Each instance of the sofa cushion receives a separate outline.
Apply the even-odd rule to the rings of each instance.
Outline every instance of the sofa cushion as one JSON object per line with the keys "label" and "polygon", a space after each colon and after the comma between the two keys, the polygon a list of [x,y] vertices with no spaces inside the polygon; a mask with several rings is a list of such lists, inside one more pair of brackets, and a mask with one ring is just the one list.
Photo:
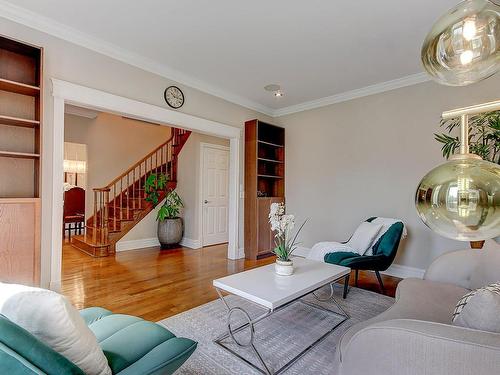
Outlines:
{"label": "sofa cushion", "polygon": [[396,292],[396,301],[394,305],[381,314],[373,318],[355,325],[348,329],[344,334],[340,343],[340,352],[342,352],[353,335],[362,329],[374,323],[384,321],[395,319],[411,319],[435,322],[438,323],[450,324],[450,317],[456,305],[456,301],[462,297],[468,290],[454,285],[418,279],[409,278],[401,281],[398,285]]}
{"label": "sofa cushion", "polygon": [[494,283],[487,286],[468,293],[459,300],[455,309],[452,319],[453,325],[491,332],[500,333],[500,283]]}
{"label": "sofa cushion", "polygon": [[179,338],[161,325],[128,315],[118,314],[105,315],[95,320],[86,308],[80,312],[92,321],[89,326],[96,336],[114,374],[121,373],[119,375],[145,373],[152,373],[157,370],[171,368],[172,372],[190,356],[198,344],[190,339]]}
{"label": "sofa cushion", "polygon": [[13,284],[0,283],[0,313],[4,315],[10,320],[25,329],[41,341],[65,357],[76,365],[88,375],[111,375],[111,370],[94,334],[90,331],[79,313],[64,296],[49,290]]}
{"label": "sofa cushion", "polygon": [[63,356],[53,350],[24,329],[12,322],[1,314],[0,317],[0,360],[2,372],[0,373],[19,374],[23,373],[30,374],[36,374],[31,369],[32,367],[45,373],[52,374],[84,375],[83,371]]}

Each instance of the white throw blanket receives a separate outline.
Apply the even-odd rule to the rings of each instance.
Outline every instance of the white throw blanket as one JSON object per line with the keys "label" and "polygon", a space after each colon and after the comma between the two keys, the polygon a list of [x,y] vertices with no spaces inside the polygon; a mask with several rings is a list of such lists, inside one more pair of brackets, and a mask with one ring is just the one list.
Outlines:
{"label": "white throw blanket", "polygon": [[[319,242],[312,247],[310,252],[307,254],[306,258],[312,260],[323,261],[326,254],[337,252],[346,252],[359,253],[358,249],[355,249],[349,246],[349,242],[344,244],[337,242]],[[359,255],[373,255],[372,247],[387,231],[394,223],[403,221],[391,218],[384,218],[378,217],[371,222],[373,223],[382,225],[381,229],[377,236],[373,240],[367,251]],[[404,224],[403,228],[402,239],[406,237],[407,233],[406,227]]]}

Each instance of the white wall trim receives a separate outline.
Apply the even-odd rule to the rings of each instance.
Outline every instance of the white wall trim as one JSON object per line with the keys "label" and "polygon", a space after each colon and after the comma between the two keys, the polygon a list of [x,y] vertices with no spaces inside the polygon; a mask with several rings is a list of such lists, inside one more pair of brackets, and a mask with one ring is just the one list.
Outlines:
{"label": "white wall trim", "polygon": [[418,278],[422,279],[425,273],[425,270],[408,266],[401,265],[397,264],[393,264],[385,271],[380,273],[396,277],[403,278],[401,279],[408,278]]}
{"label": "white wall trim", "polygon": [[156,247],[160,246],[157,236],[152,238],[148,238],[133,240],[129,240],[123,241],[121,240],[116,243],[116,252],[120,252],[125,251],[140,249],[152,247]]}
{"label": "white wall trim", "polygon": [[53,125],[52,140],[53,144],[52,155],[49,150],[46,157],[52,162],[46,166],[48,170],[44,170],[44,176],[54,176],[48,184],[48,193],[52,200],[52,205],[42,205],[42,209],[51,217],[51,232],[44,237],[42,253],[51,254],[50,285],[56,285],[61,281],[62,258],[62,244],[61,227],[63,212],[62,204],[63,194],[63,173],[64,117],[65,103],[126,116],[169,126],[174,126],[218,137],[230,139],[229,206],[229,231],[228,258],[235,259],[238,246],[239,216],[239,201],[238,194],[240,167],[240,144],[241,130],[231,126],[149,104],[68,82],[52,78],[53,110]]}
{"label": "white wall trim", "polygon": [[238,258],[242,259],[243,258],[245,257],[245,252],[243,247],[241,248],[239,248],[238,251]]}
{"label": "white wall trim", "polygon": [[273,112],[273,117],[278,117],[317,108],[348,101],[355,99],[389,91],[400,88],[410,86],[424,82],[430,81],[431,79],[427,74],[422,73],[415,74],[389,81],[379,83],[361,88],[330,96],[278,109]]}
{"label": "white wall trim", "polygon": [[200,240],[191,239],[189,238],[183,237],[180,243],[181,246],[193,249],[198,249],[202,248],[202,245]]}
{"label": "white wall trim", "polygon": [[85,108],[81,107],[78,107],[70,105],[65,105],[65,114],[69,114],[72,115],[86,118],[91,119],[96,119],[100,112]]}
{"label": "white wall trim", "polygon": [[6,1],[0,0],[0,17],[1,17],[94,51],[130,65],[180,83],[235,104],[254,110],[272,117],[278,117],[307,110],[321,107],[391,90],[431,80],[426,74],[420,73],[385,82],[380,83],[334,95],[278,109],[274,109],[213,85],[172,68],[167,65],[145,57],[56,21],[52,19]]}

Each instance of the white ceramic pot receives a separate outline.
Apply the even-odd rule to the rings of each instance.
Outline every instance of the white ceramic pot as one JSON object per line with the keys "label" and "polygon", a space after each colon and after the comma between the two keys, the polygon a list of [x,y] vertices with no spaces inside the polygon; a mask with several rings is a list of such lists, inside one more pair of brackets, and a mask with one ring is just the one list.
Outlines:
{"label": "white ceramic pot", "polygon": [[293,265],[293,261],[282,261],[278,259],[277,258],[275,265],[275,271],[278,275],[287,276],[292,275],[294,271]]}

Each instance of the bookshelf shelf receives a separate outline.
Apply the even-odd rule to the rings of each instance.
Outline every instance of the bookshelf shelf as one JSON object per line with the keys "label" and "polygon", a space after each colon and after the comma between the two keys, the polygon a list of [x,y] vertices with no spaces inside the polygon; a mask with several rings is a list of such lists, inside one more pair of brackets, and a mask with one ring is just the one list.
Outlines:
{"label": "bookshelf shelf", "polygon": [[0,78],[0,90],[6,91],[23,95],[33,96],[38,97],[40,94],[40,87],[35,86],[3,78]]}

